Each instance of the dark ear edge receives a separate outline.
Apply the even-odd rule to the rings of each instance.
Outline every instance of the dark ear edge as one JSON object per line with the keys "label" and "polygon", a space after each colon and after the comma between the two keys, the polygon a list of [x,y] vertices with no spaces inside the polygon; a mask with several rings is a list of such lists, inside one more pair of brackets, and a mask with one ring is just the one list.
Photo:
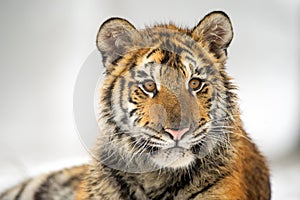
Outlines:
{"label": "dark ear edge", "polygon": [[138,33],[138,32],[132,24],[125,19],[116,17],[115,17],[107,19],[100,27],[96,38],[96,43],[97,47],[101,53],[105,61],[111,62],[124,54],[125,53],[127,48],[133,45],[136,34],[134,33]]}
{"label": "dark ear edge", "polygon": [[192,31],[192,36],[196,41],[201,43],[201,45],[209,51],[209,52],[214,53],[215,57],[218,58],[218,59],[227,55],[227,51],[226,51],[232,40],[233,36],[233,30],[230,19],[227,14],[222,11],[213,11],[205,16]]}

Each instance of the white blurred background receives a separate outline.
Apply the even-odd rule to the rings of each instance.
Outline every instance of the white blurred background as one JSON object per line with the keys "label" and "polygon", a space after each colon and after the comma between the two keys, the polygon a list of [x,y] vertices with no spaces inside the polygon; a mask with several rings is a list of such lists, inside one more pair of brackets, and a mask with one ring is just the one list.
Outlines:
{"label": "white blurred background", "polygon": [[83,143],[76,131],[73,114],[73,92],[77,76],[84,62],[95,49],[95,39],[100,24],[109,17],[117,16],[126,18],[139,28],[155,23],[172,21],[176,24],[192,28],[207,13],[214,10],[224,10],[231,18],[235,34],[229,50],[228,70],[239,87],[240,104],[246,129],[268,159],[272,170],[273,200],[295,200],[300,198],[300,97],[299,93],[300,73],[300,0],[230,1],[201,1],[197,0],[181,1],[171,1],[153,0],[149,1],[129,0],[92,1],[64,0],[39,1],[35,0],[20,1],[12,0],[1,0],[0,5],[0,137],[0,191],[28,177],[52,170],[87,162],[89,158]]}

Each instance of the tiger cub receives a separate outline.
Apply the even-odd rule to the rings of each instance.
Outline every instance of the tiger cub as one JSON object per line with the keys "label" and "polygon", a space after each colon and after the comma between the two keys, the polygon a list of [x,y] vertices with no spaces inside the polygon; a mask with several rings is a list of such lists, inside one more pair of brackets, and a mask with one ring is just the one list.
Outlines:
{"label": "tiger cub", "polygon": [[98,199],[146,200],[151,199],[162,200],[170,199],[185,200],[190,199],[217,200],[266,200],[271,198],[269,172],[264,158],[242,127],[235,88],[225,70],[227,55],[227,49],[233,37],[232,25],[227,15],[222,12],[212,12],[203,18],[198,25],[191,29],[180,28],[172,24],[158,25],[139,30],[126,20],[119,18],[111,18],[102,24],[97,36],[97,46],[102,55],[106,72],[100,98],[101,114],[99,121],[101,130],[91,163],[86,165],[48,174],[28,181],[5,192],[0,199],[73,199],[77,200]]}

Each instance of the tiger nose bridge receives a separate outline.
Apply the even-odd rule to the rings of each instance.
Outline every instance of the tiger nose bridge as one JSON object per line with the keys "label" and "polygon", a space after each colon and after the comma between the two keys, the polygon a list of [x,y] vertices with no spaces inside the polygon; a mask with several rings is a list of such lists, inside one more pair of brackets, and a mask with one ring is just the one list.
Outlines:
{"label": "tiger nose bridge", "polygon": [[167,109],[167,118],[166,122],[164,125],[164,130],[173,136],[174,140],[179,139],[188,131],[190,126],[191,126],[191,112],[192,112],[190,107],[186,102],[182,101],[179,100],[181,99],[176,99],[178,100],[169,103],[166,109]]}
{"label": "tiger nose bridge", "polygon": [[191,107],[187,101],[187,99],[186,99],[181,96],[182,97],[177,97],[171,101],[166,105],[166,109],[168,114],[167,116],[167,120],[165,126],[166,129],[171,129],[178,130],[189,127],[190,123],[191,115]]}
{"label": "tiger nose bridge", "polygon": [[169,133],[175,140],[180,138],[188,131],[191,126],[192,118],[192,109],[193,109],[191,105],[192,100],[188,92],[184,88],[183,90],[181,86],[177,88],[168,88],[166,91],[165,89],[161,100],[163,108],[166,112],[165,119],[165,121],[161,124],[165,132]]}

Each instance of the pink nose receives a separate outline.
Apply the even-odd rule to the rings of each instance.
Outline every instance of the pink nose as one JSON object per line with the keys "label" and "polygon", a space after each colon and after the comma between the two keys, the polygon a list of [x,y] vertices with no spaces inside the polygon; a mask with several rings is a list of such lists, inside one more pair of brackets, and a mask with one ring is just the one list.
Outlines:
{"label": "pink nose", "polygon": [[180,140],[183,135],[190,130],[188,129],[190,128],[185,128],[183,129],[176,130],[174,129],[165,129],[165,131],[172,135],[174,141],[175,140]]}

